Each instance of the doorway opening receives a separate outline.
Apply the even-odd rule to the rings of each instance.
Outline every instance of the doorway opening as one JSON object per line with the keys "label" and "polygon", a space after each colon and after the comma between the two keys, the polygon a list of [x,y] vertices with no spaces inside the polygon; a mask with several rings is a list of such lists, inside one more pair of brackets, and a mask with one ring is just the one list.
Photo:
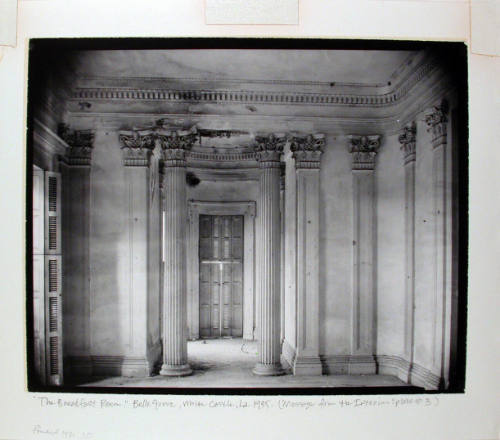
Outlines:
{"label": "doorway opening", "polygon": [[200,270],[199,285],[199,323],[200,338],[243,337],[243,215],[199,215],[199,266]]}

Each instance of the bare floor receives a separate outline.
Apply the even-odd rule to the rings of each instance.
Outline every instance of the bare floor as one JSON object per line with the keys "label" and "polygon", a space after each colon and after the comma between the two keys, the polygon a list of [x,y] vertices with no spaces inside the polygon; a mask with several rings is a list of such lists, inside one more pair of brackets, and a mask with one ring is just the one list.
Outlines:
{"label": "bare floor", "polygon": [[395,377],[382,375],[360,375],[356,376],[340,375],[308,376],[294,376],[289,372],[284,376],[264,377],[253,375],[251,370],[258,360],[258,343],[245,341],[239,337],[234,339],[217,339],[201,340],[188,342],[188,356],[193,374],[186,377],[168,377],[157,375],[146,378],[131,378],[127,377],[99,378],[81,385],[96,387],[133,387],[156,388],[170,387],[191,388],[308,388],[333,387],[337,388],[350,387],[404,387],[408,385]]}

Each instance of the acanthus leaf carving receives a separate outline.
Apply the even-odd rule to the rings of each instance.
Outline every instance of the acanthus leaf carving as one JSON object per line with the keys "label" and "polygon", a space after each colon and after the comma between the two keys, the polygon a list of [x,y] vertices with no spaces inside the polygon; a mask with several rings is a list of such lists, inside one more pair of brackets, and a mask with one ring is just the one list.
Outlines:
{"label": "acanthus leaf carving", "polygon": [[275,166],[279,167],[280,157],[287,140],[286,136],[283,134],[276,134],[272,133],[267,135],[257,135],[255,138],[256,142],[254,149],[258,161],[261,167]]}
{"label": "acanthus leaf carving", "polygon": [[295,136],[291,138],[290,149],[292,151],[292,155],[295,160],[296,168],[320,168],[320,160],[325,144],[325,136],[322,134],[309,134],[309,135],[302,137]]}
{"label": "acanthus leaf carving", "polygon": [[447,123],[448,103],[445,99],[438,106],[434,106],[425,116],[425,122],[427,126],[427,131],[432,133],[432,141],[433,149],[440,145],[446,144],[447,138]]}
{"label": "acanthus leaf carving", "polygon": [[349,151],[352,156],[352,170],[373,170],[375,165],[375,159],[379,149],[381,136],[379,135],[348,135]]}
{"label": "acanthus leaf carving", "polygon": [[156,136],[163,153],[164,161],[164,166],[185,166],[186,153],[190,151],[198,138],[197,133],[190,131],[186,132],[182,131],[163,131],[157,133]]}
{"label": "acanthus leaf carving", "polygon": [[58,134],[70,147],[66,155],[63,159],[68,165],[73,165],[90,166],[94,140],[95,136],[93,131],[89,129],[85,130],[77,130],[71,129],[67,124],[61,123],[58,127]]}
{"label": "acanthus leaf carving", "polygon": [[155,141],[154,134],[148,130],[141,131],[137,130],[127,132],[123,131],[119,133],[119,140],[123,154],[124,166],[149,166],[151,154],[155,146]]}
{"label": "acanthus leaf carving", "polygon": [[405,165],[410,162],[415,161],[416,157],[416,125],[414,121],[413,122],[404,127],[403,128],[398,138],[402,150],[404,154],[404,163]]}

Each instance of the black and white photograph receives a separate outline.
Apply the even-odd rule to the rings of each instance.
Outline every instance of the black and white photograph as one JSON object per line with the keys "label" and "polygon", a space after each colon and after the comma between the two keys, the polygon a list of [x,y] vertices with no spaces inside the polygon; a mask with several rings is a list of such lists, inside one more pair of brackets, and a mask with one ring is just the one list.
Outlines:
{"label": "black and white photograph", "polygon": [[79,392],[94,390],[170,393],[296,392],[300,394],[464,392],[465,355],[467,295],[468,147],[467,55],[464,43],[227,39],[117,39],[111,40],[33,39],[28,56],[26,287],[28,389]]}

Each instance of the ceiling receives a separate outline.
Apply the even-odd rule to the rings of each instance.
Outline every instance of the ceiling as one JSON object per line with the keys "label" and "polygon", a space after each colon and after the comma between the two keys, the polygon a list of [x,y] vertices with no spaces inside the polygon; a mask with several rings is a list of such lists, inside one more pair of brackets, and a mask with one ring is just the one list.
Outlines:
{"label": "ceiling", "polygon": [[404,67],[410,66],[418,51],[348,50],[225,50],[209,50],[138,50],[86,51],[73,53],[71,63],[77,76],[82,77],[113,77],[168,78],[215,79],[252,81],[315,82],[375,86],[386,86],[404,71]]}

